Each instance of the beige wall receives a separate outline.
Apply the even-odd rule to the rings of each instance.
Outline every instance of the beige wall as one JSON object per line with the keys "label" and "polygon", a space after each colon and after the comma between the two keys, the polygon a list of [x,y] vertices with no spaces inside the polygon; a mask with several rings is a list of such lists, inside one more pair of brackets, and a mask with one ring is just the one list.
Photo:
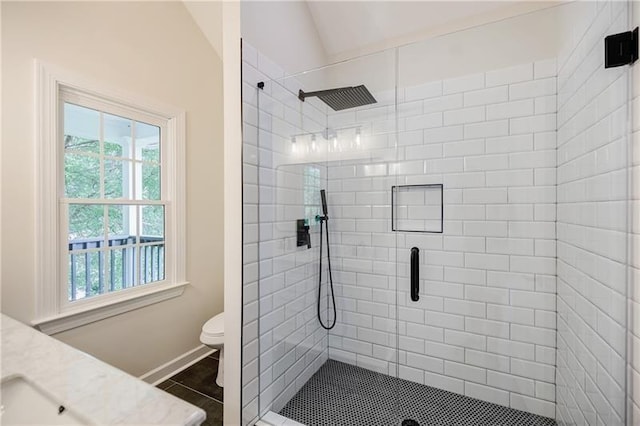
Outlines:
{"label": "beige wall", "polygon": [[223,11],[222,2],[218,1],[184,1],[183,3],[199,27],[211,44],[218,55],[222,58],[223,54],[223,49],[222,45],[223,41],[223,25],[218,23],[223,22]]}
{"label": "beige wall", "polygon": [[182,296],[59,334],[54,336],[136,376],[148,371],[199,345],[200,328],[206,320],[223,309],[223,202],[222,61],[180,2],[95,3],[69,2],[2,2],[2,108],[4,112],[2,134],[2,311],[26,323],[34,318],[35,249],[35,158],[33,89],[34,85],[33,58],[39,59],[112,86],[187,110],[187,277],[191,284]]}

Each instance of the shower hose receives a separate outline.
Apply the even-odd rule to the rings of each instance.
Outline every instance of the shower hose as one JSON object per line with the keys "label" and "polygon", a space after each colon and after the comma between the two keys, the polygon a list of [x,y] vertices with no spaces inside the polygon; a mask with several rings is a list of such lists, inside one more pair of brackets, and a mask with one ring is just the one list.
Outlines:
{"label": "shower hose", "polygon": [[[319,279],[317,305],[317,316],[321,326],[327,330],[331,330],[335,326],[337,318],[334,291],[332,277],[329,237],[328,226],[328,220],[326,216],[320,218],[320,240],[319,271]],[[331,295],[333,310],[333,321],[328,320],[330,325],[326,325],[324,324],[320,314],[320,303],[322,284],[322,259],[323,251],[322,249],[323,245],[322,240],[323,242],[323,224],[325,221],[325,229],[327,244],[327,258],[328,266],[329,288]]]}

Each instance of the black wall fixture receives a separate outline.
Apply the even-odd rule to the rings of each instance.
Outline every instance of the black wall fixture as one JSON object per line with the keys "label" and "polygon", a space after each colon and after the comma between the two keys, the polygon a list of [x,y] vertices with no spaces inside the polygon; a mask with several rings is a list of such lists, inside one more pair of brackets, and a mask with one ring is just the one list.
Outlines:
{"label": "black wall fixture", "polygon": [[311,248],[311,239],[309,231],[309,225],[307,225],[307,221],[304,219],[298,219],[296,222],[296,243],[297,247],[303,246],[307,245],[307,248]]}
{"label": "black wall fixture", "polygon": [[377,103],[376,99],[373,97],[365,85],[354,86],[309,92],[299,91],[298,97],[300,101],[304,102],[307,97],[317,97],[324,102],[335,111],[339,111],[371,104]]}
{"label": "black wall fixture", "polygon": [[619,67],[620,66],[633,64],[638,58],[638,26],[633,31],[629,31],[611,35],[605,37],[605,68]]}
{"label": "black wall fixture", "polygon": [[410,279],[411,285],[410,292],[411,300],[415,302],[419,300],[419,248],[414,247],[411,249],[410,266]]}

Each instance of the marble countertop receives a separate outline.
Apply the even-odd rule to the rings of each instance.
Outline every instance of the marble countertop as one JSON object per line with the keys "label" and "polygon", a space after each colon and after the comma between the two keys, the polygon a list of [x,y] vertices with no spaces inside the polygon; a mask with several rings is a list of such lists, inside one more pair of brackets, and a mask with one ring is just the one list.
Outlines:
{"label": "marble countertop", "polygon": [[24,376],[47,393],[59,399],[60,403],[95,424],[104,425],[200,425],[206,418],[203,410],[154,387],[122,371],[2,314],[0,318],[1,352],[0,377],[4,378],[16,375]]}

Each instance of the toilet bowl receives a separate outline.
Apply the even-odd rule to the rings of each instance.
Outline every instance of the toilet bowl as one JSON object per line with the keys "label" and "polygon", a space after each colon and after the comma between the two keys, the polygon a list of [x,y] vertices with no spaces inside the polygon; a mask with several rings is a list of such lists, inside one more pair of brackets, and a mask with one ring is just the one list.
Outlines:
{"label": "toilet bowl", "polygon": [[224,311],[210,319],[203,325],[200,337],[200,341],[207,346],[219,350],[219,358],[218,371],[216,380],[216,384],[223,388],[224,384]]}

